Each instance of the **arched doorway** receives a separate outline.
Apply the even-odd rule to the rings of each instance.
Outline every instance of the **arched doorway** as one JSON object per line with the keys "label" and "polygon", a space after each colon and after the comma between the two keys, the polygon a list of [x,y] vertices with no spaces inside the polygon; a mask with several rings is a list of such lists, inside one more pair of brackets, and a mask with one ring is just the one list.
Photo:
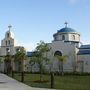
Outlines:
{"label": "arched doorway", "polygon": [[62,53],[61,51],[55,51],[54,56],[57,58],[58,62],[58,71],[59,69],[58,74],[64,75],[63,74],[63,63],[62,56],[63,58]]}
{"label": "arched doorway", "polygon": [[61,51],[55,51],[54,56],[58,55],[61,56],[62,56],[62,55]]}

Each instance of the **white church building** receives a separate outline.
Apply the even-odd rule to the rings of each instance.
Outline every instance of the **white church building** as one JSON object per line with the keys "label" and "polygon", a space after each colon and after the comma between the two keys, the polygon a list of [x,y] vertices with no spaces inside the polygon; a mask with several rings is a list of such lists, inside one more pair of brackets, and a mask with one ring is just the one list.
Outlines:
{"label": "white church building", "polygon": [[66,26],[63,28],[62,28],[56,32],[53,36],[54,40],[50,43],[49,44],[50,48],[51,46],[51,51],[49,53],[49,59],[50,57],[52,61],[53,59],[53,71],[55,71],[59,70],[59,61],[52,57],[56,54],[60,54],[61,56],[66,55],[68,56],[66,60],[66,62],[64,62],[63,67],[65,73],[65,71],[67,72],[71,72],[75,71],[80,72],[90,72],[90,45],[80,45],[80,34],[78,32],[71,28],[67,27],[67,22],[66,24],[65,22]]}
{"label": "white church building", "polygon": [[[63,55],[67,55],[66,61],[63,65],[64,72],[71,72],[75,71],[80,72],[90,72],[90,45],[80,45],[80,34],[76,31],[73,29],[68,27],[66,22],[66,26],[63,28],[62,28],[59,30],[54,34],[53,33],[53,38],[54,38],[52,42],[47,44],[51,47],[50,53],[49,51],[48,56],[48,58],[51,60],[52,64],[48,65],[47,64],[47,69],[50,70],[50,66],[53,71],[59,71],[59,61],[53,56],[58,53],[63,56]],[[1,60],[2,61],[4,60],[3,56],[5,56],[9,53],[11,55],[15,55],[15,53],[23,46],[16,46],[15,43],[15,37],[14,39],[13,34],[10,30],[11,26],[9,26],[9,30],[5,33],[5,37],[4,38],[1,42],[0,53],[0,71],[4,72],[3,71],[5,70],[5,65],[4,61],[2,64]],[[29,63],[27,62],[28,64],[26,64],[27,70],[30,71],[30,67]],[[27,52],[27,56],[31,56],[31,52]],[[18,70],[18,66],[16,66],[17,68]],[[37,67],[34,69],[33,69],[34,71]]]}

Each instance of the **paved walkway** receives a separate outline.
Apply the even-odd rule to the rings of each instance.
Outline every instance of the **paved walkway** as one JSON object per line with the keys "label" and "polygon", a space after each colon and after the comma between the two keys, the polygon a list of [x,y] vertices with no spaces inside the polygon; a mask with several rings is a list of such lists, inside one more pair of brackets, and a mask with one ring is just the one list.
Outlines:
{"label": "paved walkway", "polygon": [[17,80],[11,78],[3,74],[0,74],[0,90],[49,90],[51,89],[38,88],[34,88],[29,86],[17,81]]}

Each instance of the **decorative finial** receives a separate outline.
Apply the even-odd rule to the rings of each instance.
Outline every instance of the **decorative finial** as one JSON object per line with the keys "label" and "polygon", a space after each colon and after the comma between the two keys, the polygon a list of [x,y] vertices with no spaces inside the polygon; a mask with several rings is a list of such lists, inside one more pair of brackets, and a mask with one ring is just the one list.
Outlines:
{"label": "decorative finial", "polygon": [[13,27],[10,25],[8,27],[10,32],[10,29]]}
{"label": "decorative finial", "polygon": [[67,28],[68,22],[63,23],[65,24],[65,28],[66,26]]}

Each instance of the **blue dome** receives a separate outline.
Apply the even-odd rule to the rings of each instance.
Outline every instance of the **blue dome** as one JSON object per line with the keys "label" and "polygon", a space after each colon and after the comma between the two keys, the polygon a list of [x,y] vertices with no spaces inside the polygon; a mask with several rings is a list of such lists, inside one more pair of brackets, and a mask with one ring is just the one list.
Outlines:
{"label": "blue dome", "polygon": [[76,33],[76,31],[75,30],[71,28],[66,27],[64,28],[63,28],[59,30],[58,31],[58,32],[63,33]]}

